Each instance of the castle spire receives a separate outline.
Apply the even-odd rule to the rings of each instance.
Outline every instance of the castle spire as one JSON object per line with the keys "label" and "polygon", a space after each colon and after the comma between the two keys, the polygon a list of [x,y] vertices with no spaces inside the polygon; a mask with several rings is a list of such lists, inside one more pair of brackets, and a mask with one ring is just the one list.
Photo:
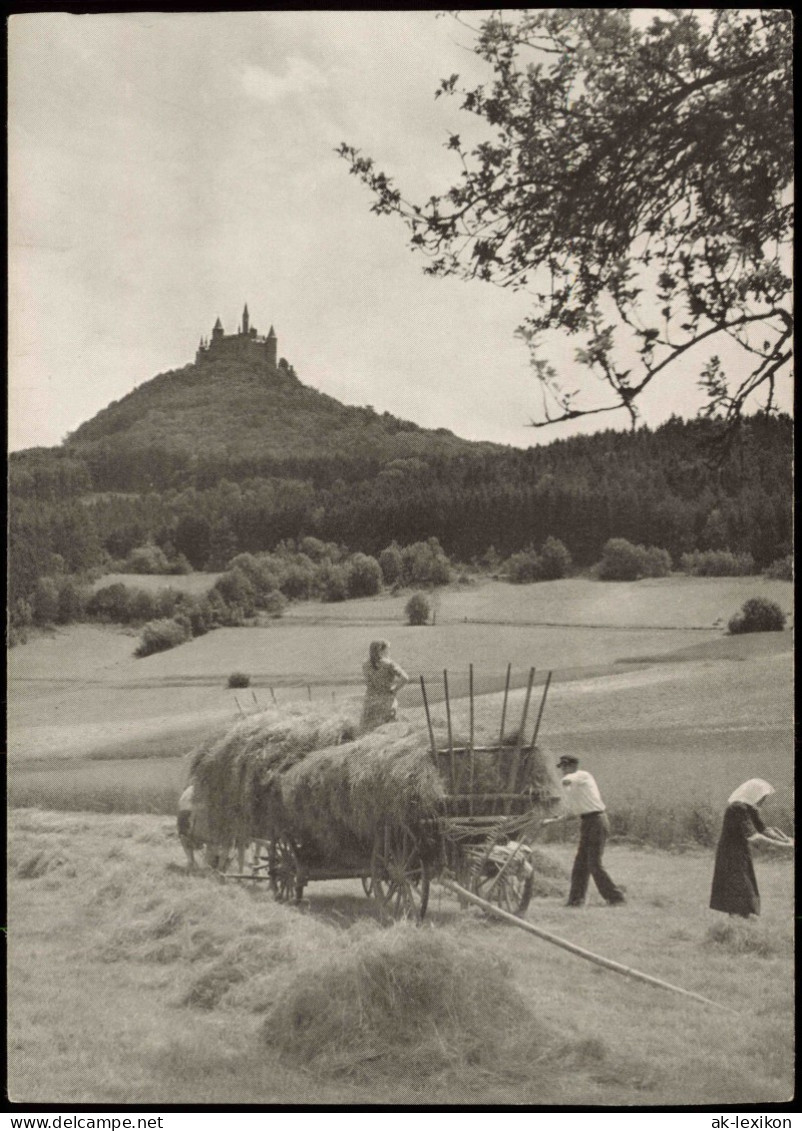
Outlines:
{"label": "castle spire", "polygon": [[249,315],[247,302],[244,307],[242,319],[242,333],[247,336],[249,332]]}

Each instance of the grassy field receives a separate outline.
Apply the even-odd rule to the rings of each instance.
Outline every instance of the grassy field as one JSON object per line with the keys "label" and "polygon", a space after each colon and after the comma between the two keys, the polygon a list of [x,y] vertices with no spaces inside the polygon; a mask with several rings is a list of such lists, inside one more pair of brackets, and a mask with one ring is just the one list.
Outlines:
{"label": "grassy field", "polygon": [[[515,585],[480,577],[467,584],[455,583],[430,595],[436,614],[436,625],[459,623],[578,626],[583,627],[701,629],[725,626],[728,619],[751,596],[762,596],[777,602],[789,615],[793,607],[793,586],[787,582],[769,580],[762,577],[704,578],[676,575],[665,578],[611,583],[582,577],[527,585]],[[376,621],[403,624],[407,592],[334,604],[300,603],[291,606],[285,615],[293,619],[328,623],[361,621],[368,625]]]}
{"label": "grassy field", "polygon": [[[291,607],[286,618],[263,628],[220,630],[166,654],[135,660],[133,635],[91,625],[75,626],[11,651],[9,670],[9,995],[8,1060],[11,1098],[28,1103],[465,1104],[644,1106],[780,1102],[793,1088],[793,883],[790,860],[755,855],[764,911],[758,923],[736,923],[707,910],[714,840],[727,796],[743,779],[761,775],[776,785],[765,818],[790,830],[793,812],[793,645],[791,632],[727,638],[720,624],[750,596],[763,592],[790,608],[791,585],[756,579],[668,579],[623,586],[579,580],[526,587],[487,583],[452,587],[438,597],[437,625],[411,629],[401,623],[404,597]],[[186,874],[171,815],[186,774],[186,755],[202,738],[277,700],[349,701],[356,716],[361,702],[360,663],[373,636],[390,637],[394,654],[413,677],[426,676],[437,734],[445,741],[442,671],[448,667],[454,730],[468,732],[468,663],[475,664],[476,731],[492,739],[499,727],[507,662],[514,666],[506,729],[519,723],[528,668],[539,668],[530,728],[547,669],[555,671],[539,737],[551,755],[574,751],[598,779],[617,833],[606,864],[628,893],[627,905],[610,910],[593,893],[580,913],[562,907],[575,830],[560,827],[547,845],[555,877],[528,910],[530,920],[577,944],[732,1007],[734,1014],[621,978],[458,905],[442,888],[434,887],[425,926],[380,926],[357,881],[311,884],[301,910],[274,904],[265,893]],[[426,732],[420,690],[414,683],[401,696],[402,714]],[[233,669],[251,673],[254,689],[232,693],[224,684]]]}
{"label": "grassy field", "polygon": [[[186,716],[194,722],[229,717],[238,710],[225,684],[232,670],[246,671],[265,695],[271,686],[285,696],[304,695],[308,684],[315,696],[356,690],[361,684],[361,664],[374,635],[390,636],[396,655],[411,675],[439,681],[444,667],[463,679],[472,661],[480,692],[501,688],[508,662],[513,665],[513,685],[524,684],[529,666],[555,670],[559,679],[622,669],[621,660],[658,659],[684,649],[722,640],[722,621],[758,590],[790,609],[792,585],[758,578],[706,579],[674,577],[636,583],[608,584],[580,579],[527,586],[485,582],[465,587],[456,585],[439,594],[438,624],[415,629],[403,624],[404,595],[326,605],[309,602],[291,606],[285,619],[260,628],[221,629],[171,651],[142,659],[133,658],[136,633],[89,625],[73,626],[12,650],[9,657],[9,735],[11,760],[83,754],[94,748],[130,744],[134,724],[138,733],[172,728],[170,721]],[[405,705],[414,705],[414,692],[407,690]]]}
{"label": "grassy field", "polygon": [[[710,852],[668,854],[617,846],[608,849],[608,869],[628,889],[628,904],[610,910],[594,894],[579,913],[562,907],[561,892],[533,901],[527,917],[561,937],[712,999],[732,1013],[619,977],[472,911],[462,911],[443,889],[433,892],[428,925],[380,927],[357,882],[310,884],[308,903],[299,910],[274,904],[265,894],[184,872],[172,822],[160,817],[45,813],[17,809],[10,820],[8,1076],[11,1099],[26,1103],[455,1104],[650,1106],[780,1102],[793,1090],[793,884],[788,858],[756,859],[764,910],[760,922],[737,924],[706,909],[712,865]],[[570,846],[550,847],[555,874],[568,874]]]}
{"label": "grassy field", "polygon": [[132,573],[106,574],[95,580],[90,587],[92,591],[114,584],[123,584],[128,587],[153,592],[167,588],[196,596],[201,595],[211,589],[221,574],[217,573],[199,573],[155,575]]}
{"label": "grassy field", "polygon": [[[9,689],[9,793],[12,804],[122,812],[171,812],[185,773],[182,757],[208,734],[229,727],[242,711],[251,712],[277,701],[352,699],[355,716],[359,712],[360,663],[374,634],[391,635],[394,653],[413,677],[424,673],[436,721],[443,722],[442,669],[447,667],[453,700],[467,696],[468,661],[474,662],[478,717],[490,732],[499,724],[506,663],[514,665],[508,720],[519,720],[527,669],[537,664],[539,687],[549,667],[555,672],[540,736],[555,755],[571,750],[580,755],[602,785],[618,835],[664,845],[691,839],[711,841],[724,800],[742,779],[764,775],[776,785],[775,818],[786,827],[792,818],[793,712],[792,633],[728,637],[718,628],[691,627],[691,622],[711,622],[716,608],[740,602],[762,580],[670,578],[626,586],[580,580],[524,587],[490,583],[449,589],[442,596],[437,625],[420,628],[361,623],[364,609],[388,610],[396,598],[351,602],[341,606],[297,605],[288,619],[263,629],[223,629],[175,650],[140,661],[132,658],[133,637],[108,628],[82,625],[11,651]],[[570,608],[579,625],[564,627],[509,623],[510,610],[521,615],[521,601],[543,601],[550,592],[553,602],[544,612],[553,623]],[[420,689],[415,681],[399,696],[403,715],[424,726]],[[251,673],[254,688],[234,693],[225,687],[227,674],[236,669]],[[656,606],[668,621],[685,627],[650,628],[638,623]],[[455,718],[467,728],[466,704],[454,702]],[[791,585],[777,582],[769,584],[790,601]],[[606,604],[607,627],[589,627],[601,617],[600,604]],[[495,617],[494,627],[476,621],[480,614]]]}

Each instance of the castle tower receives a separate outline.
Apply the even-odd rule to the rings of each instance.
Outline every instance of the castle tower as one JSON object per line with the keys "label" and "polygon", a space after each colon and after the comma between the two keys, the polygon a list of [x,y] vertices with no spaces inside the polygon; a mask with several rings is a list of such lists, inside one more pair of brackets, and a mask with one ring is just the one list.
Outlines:
{"label": "castle tower", "polygon": [[242,334],[248,337],[249,331],[249,315],[247,302],[244,307],[242,318]]}
{"label": "castle tower", "polygon": [[223,327],[220,318],[218,317],[212,331],[212,342],[215,342],[223,338],[224,334]]}
{"label": "castle tower", "polygon": [[272,324],[265,341],[266,356],[269,363],[274,367],[277,365],[277,338]]}

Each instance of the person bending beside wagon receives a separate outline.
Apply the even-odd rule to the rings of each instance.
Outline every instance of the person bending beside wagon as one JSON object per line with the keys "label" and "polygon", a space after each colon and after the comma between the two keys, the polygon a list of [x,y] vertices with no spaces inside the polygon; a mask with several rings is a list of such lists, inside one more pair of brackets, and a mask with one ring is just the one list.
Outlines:
{"label": "person bending beside wagon", "polygon": [[579,816],[581,821],[580,837],[572,872],[570,890],[566,907],[581,907],[585,901],[589,880],[591,875],[601,895],[610,906],[625,903],[624,891],[612,879],[602,865],[602,856],[610,828],[605,806],[594,778],[590,773],[579,769],[579,759],[569,755],[563,755],[557,763],[557,768],[563,771],[562,785],[566,812],[557,817],[545,819],[542,824],[549,824],[563,819],[567,816]]}
{"label": "person bending beside wagon", "polygon": [[745,918],[760,915],[760,898],[749,845],[753,842],[767,843],[775,847],[793,847],[794,842],[779,830],[766,826],[758,811],[766,798],[775,792],[772,786],[763,779],[750,779],[737,788],[729,797],[716,850],[714,871],[710,901],[710,909]]}

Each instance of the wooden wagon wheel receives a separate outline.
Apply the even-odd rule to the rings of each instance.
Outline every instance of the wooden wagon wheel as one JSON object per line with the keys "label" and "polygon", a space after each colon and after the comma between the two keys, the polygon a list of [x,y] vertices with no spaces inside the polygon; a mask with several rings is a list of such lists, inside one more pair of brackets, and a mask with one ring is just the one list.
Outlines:
{"label": "wooden wagon wheel", "polygon": [[499,863],[487,857],[481,867],[472,871],[470,879],[469,890],[511,914],[518,916],[523,916],[532,899],[534,878],[531,866],[524,857],[519,858],[513,857],[509,862]]}
{"label": "wooden wagon wheel", "polygon": [[371,893],[383,909],[397,918],[413,918],[419,921],[424,917],[428,903],[430,883],[428,869],[421,855],[417,841],[408,829],[387,826],[376,835],[372,859]]}
{"label": "wooden wagon wheel", "polygon": [[270,887],[275,898],[281,902],[299,902],[303,892],[303,883],[301,871],[295,848],[289,836],[281,833],[272,840],[268,851]]}

